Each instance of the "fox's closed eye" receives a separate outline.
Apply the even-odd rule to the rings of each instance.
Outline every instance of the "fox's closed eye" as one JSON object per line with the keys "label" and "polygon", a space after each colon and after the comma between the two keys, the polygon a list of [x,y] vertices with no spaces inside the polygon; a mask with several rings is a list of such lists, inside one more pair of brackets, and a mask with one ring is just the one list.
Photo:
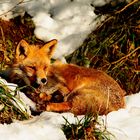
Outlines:
{"label": "fox's closed eye", "polygon": [[32,66],[27,66],[27,68],[34,70],[36,70],[36,67]]}

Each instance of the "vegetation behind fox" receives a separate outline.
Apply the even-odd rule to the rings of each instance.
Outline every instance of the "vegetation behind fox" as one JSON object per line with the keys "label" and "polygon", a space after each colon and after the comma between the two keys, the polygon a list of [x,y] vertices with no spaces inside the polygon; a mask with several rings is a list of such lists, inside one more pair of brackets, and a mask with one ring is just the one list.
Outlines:
{"label": "vegetation behind fox", "polygon": [[68,111],[77,115],[90,113],[99,114],[106,114],[111,111],[117,110],[125,106],[124,99],[124,92],[115,80],[108,75],[102,71],[90,68],[81,67],[73,64],[64,64],[58,61],[51,63],[51,58],[55,50],[57,44],[57,40],[53,40],[47,43],[41,47],[37,45],[32,45],[28,44],[25,40],[21,40],[18,45],[16,49],[15,60],[13,66],[4,72],[1,73],[2,78],[4,75],[13,82],[16,78],[20,79],[21,77],[27,85],[31,85],[35,87],[42,87],[48,84],[48,80],[47,77],[54,79],[56,81],[54,86],[57,87],[60,92],[64,97],[64,101],[59,103],[54,103],[50,102],[46,107],[47,112],[48,111],[64,112]]}

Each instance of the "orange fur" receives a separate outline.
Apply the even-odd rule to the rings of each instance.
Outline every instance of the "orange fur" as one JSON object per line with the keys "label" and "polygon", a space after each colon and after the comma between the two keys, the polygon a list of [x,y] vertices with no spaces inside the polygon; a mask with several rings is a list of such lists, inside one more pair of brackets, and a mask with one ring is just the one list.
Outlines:
{"label": "orange fur", "polygon": [[47,78],[48,76],[56,79],[58,84],[57,86],[59,90],[63,94],[64,98],[64,102],[60,103],[50,103],[46,108],[47,111],[55,111],[60,112],[69,111],[75,114],[97,113],[98,114],[106,114],[111,111],[124,107],[124,92],[115,80],[103,72],[95,69],[82,67],[76,65],[70,64],[62,64],[61,62],[57,61],[51,64],[50,60],[54,52],[58,40],[52,40],[42,47],[31,45],[29,45],[26,41],[22,40],[17,47],[14,67],[17,67],[31,80],[27,81],[31,84],[35,82],[42,86],[47,83]]}

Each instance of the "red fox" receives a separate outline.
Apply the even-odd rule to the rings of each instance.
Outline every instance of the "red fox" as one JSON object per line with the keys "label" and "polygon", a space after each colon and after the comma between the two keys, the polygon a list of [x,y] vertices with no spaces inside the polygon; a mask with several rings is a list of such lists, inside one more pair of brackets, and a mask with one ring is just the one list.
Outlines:
{"label": "red fox", "polygon": [[18,45],[16,49],[15,61],[11,69],[12,71],[10,76],[11,78],[17,74],[21,76],[25,80],[26,84],[30,85],[34,85],[36,84],[40,86],[46,86],[48,81],[46,77],[51,77],[55,79],[57,84],[58,89],[64,97],[64,101],[59,103],[50,103],[46,106],[46,110],[49,111],[64,112],[68,111],[73,113],[77,115],[91,113],[102,114],[106,114],[111,111],[117,110],[125,106],[124,99],[124,92],[116,81],[104,72],[102,71],[91,68],[87,68],[79,66],[72,64],[64,64],[58,61],[51,63],[51,58],[54,52],[57,45],[57,40],[54,39],[47,43],[41,47],[36,45],[32,45],[28,44],[25,40],[21,40]]}

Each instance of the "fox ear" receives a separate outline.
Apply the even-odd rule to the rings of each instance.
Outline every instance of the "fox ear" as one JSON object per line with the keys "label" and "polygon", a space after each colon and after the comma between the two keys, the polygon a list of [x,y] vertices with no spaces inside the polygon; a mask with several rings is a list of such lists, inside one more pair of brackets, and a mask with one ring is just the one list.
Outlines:
{"label": "fox ear", "polygon": [[29,45],[25,40],[21,40],[17,46],[16,51],[16,57],[17,59],[21,58],[19,59],[23,59],[28,56],[27,55],[29,49]]}
{"label": "fox ear", "polygon": [[56,47],[57,41],[55,38],[54,40],[52,40],[46,43],[41,49],[45,52],[47,52],[48,57],[51,58],[54,52]]}

